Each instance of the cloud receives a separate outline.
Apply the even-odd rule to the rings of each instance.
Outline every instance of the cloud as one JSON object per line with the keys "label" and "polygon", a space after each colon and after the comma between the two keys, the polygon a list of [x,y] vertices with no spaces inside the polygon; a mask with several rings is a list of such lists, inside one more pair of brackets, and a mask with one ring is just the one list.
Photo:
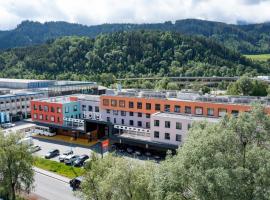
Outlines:
{"label": "cloud", "polygon": [[0,29],[12,29],[23,20],[30,20],[43,22],[48,21],[65,21],[90,25],[105,23],[143,23],[162,22],[170,20],[174,21],[179,19],[190,18],[194,18],[225,22],[230,23],[235,23],[238,21],[247,21],[252,23],[270,21],[270,0],[26,0],[0,0]]}

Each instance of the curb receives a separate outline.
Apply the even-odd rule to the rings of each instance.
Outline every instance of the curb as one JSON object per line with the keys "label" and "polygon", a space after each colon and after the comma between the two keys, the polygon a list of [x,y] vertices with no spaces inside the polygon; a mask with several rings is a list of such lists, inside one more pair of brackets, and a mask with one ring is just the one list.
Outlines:
{"label": "curb", "polygon": [[[41,174],[54,179],[62,182],[65,183],[69,184],[69,180],[71,179],[64,177],[63,178],[63,179],[57,177],[57,176],[61,177],[60,175],[54,174],[56,175],[55,177],[53,172],[51,172],[38,168],[34,167],[34,171],[39,174]],[[43,172],[41,171],[45,171],[46,172]],[[47,172],[49,173],[44,173]],[[65,179],[67,180],[64,180]]]}

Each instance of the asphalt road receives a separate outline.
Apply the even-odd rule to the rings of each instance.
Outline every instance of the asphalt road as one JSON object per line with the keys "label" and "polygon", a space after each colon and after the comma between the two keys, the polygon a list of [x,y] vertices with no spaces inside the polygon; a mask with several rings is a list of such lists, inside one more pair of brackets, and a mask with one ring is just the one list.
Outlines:
{"label": "asphalt road", "polygon": [[39,173],[35,173],[35,188],[32,195],[35,199],[42,200],[79,200],[79,198],[75,197],[73,193],[71,187],[70,189],[69,184],[64,182],[45,175]]}

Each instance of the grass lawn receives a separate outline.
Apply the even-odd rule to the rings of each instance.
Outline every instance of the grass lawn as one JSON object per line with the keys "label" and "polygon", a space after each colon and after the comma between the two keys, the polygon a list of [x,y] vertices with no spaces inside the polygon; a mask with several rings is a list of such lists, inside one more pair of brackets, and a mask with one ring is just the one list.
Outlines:
{"label": "grass lawn", "polygon": [[246,57],[252,60],[257,61],[268,61],[266,60],[270,59],[270,54],[258,54],[256,55],[243,55]]}
{"label": "grass lawn", "polygon": [[34,166],[45,170],[50,171],[63,176],[70,178],[73,178],[82,175],[85,171],[84,169],[70,166],[68,166],[63,163],[58,162],[56,161],[48,160],[43,158],[35,157],[35,159]]}

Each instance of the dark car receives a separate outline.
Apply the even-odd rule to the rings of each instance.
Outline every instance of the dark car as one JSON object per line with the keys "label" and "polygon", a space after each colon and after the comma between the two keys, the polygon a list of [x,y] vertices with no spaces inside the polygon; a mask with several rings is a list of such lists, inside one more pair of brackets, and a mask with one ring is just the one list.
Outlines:
{"label": "dark car", "polygon": [[70,181],[69,183],[71,188],[73,189],[73,191],[80,189],[80,185],[83,179],[83,177],[77,177],[71,180]]}
{"label": "dark car", "polygon": [[68,155],[68,159],[67,159],[63,162],[67,165],[73,165],[74,163],[79,157],[78,155],[72,155],[69,157]]}
{"label": "dark car", "polygon": [[89,156],[87,155],[83,155],[81,156],[76,160],[75,160],[73,164],[75,167],[79,167],[83,166],[84,163],[88,158],[89,160]]}
{"label": "dark car", "polygon": [[46,160],[47,159],[49,159],[57,156],[61,153],[60,152],[58,149],[54,149],[50,151],[45,155]]}

